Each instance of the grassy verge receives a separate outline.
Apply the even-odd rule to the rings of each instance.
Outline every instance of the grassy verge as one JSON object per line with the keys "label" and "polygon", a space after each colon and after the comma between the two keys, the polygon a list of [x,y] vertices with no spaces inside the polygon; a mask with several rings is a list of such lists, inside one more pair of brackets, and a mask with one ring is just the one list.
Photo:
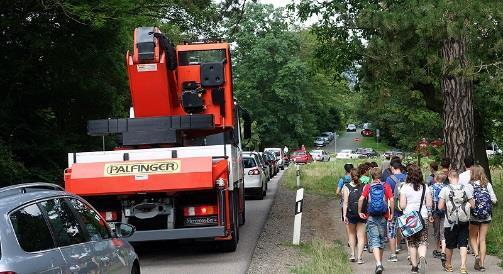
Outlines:
{"label": "grassy verge", "polygon": [[351,273],[351,267],[350,267],[345,249],[340,242],[330,243],[320,240],[315,240],[310,243],[300,245],[301,251],[307,258],[305,263],[292,269],[292,273],[300,274],[321,273]]}
{"label": "grassy verge", "polygon": [[[300,166],[301,174],[300,179],[300,183],[306,192],[316,194],[331,196],[335,195],[336,186],[339,178],[343,176],[345,172],[343,167],[345,163],[352,163],[356,166],[365,160],[335,160],[337,161],[323,162],[314,162],[310,164]],[[295,167],[293,164],[286,172],[284,176],[283,183],[288,189],[296,189],[296,172]]]}
{"label": "grassy verge", "polygon": [[[492,221],[490,225],[489,232],[487,238],[487,247],[488,253],[494,255],[503,260],[503,184],[502,179],[503,169],[499,168],[497,169],[492,169],[491,173],[493,181],[493,188],[499,201],[493,208],[493,212]],[[500,266],[503,266],[501,263]]]}
{"label": "grassy verge", "polygon": [[360,147],[365,148],[372,148],[379,153],[383,153],[383,152],[391,150],[391,149],[386,143],[382,143],[382,140],[380,143],[376,143],[376,138],[374,137],[364,137],[362,136],[361,138]]}

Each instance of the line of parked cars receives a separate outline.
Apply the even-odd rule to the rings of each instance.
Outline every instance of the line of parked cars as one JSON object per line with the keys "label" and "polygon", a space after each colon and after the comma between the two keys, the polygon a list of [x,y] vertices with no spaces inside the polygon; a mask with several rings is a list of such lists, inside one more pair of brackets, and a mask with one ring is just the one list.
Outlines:
{"label": "line of parked cars", "polygon": [[246,151],[242,153],[244,170],[245,175],[244,178],[245,194],[248,196],[252,196],[258,199],[262,199],[266,196],[268,188],[268,182],[277,174],[287,166],[289,162],[288,157],[285,157],[283,150],[280,148],[265,148],[264,152]]}
{"label": "line of parked cars", "polygon": [[371,158],[378,157],[379,155],[374,149],[370,148],[359,148],[355,150],[348,149],[344,149],[342,150],[336,154],[336,159],[358,159]]}

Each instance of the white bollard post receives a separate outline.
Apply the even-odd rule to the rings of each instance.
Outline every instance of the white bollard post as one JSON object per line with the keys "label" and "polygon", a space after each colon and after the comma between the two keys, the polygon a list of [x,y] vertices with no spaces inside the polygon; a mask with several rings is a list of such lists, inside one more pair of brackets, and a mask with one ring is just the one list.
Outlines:
{"label": "white bollard post", "polygon": [[296,164],[296,180],[297,190],[300,186],[300,165],[298,164]]}
{"label": "white bollard post", "polygon": [[293,245],[299,245],[300,243],[301,222],[302,215],[303,201],[303,195],[304,189],[302,188],[297,190],[296,196],[295,213],[294,227],[293,234]]}

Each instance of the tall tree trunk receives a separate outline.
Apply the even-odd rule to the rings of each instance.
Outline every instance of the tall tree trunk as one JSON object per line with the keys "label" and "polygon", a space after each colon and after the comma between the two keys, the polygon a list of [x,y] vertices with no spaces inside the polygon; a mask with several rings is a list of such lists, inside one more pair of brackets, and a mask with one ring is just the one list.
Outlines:
{"label": "tall tree trunk", "polygon": [[443,59],[443,71],[441,87],[443,95],[443,110],[445,149],[446,157],[450,158],[451,162],[451,168],[458,170],[463,170],[464,166],[463,161],[465,157],[469,156],[474,157],[474,124],[473,101],[473,80],[463,72],[467,66],[465,51],[465,38],[458,39],[450,38],[443,41],[442,53]]}

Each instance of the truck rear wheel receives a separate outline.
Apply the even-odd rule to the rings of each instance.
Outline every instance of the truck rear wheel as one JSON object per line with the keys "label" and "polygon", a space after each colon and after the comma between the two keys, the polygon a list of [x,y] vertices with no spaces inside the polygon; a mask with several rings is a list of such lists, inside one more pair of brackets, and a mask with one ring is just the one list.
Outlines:
{"label": "truck rear wheel", "polygon": [[231,233],[232,239],[218,242],[217,245],[218,250],[222,251],[223,252],[234,252],[237,248],[238,243],[239,239],[239,228],[238,221],[239,223],[238,216],[238,208],[237,203],[233,203],[235,204],[233,211],[233,222],[231,225]]}

